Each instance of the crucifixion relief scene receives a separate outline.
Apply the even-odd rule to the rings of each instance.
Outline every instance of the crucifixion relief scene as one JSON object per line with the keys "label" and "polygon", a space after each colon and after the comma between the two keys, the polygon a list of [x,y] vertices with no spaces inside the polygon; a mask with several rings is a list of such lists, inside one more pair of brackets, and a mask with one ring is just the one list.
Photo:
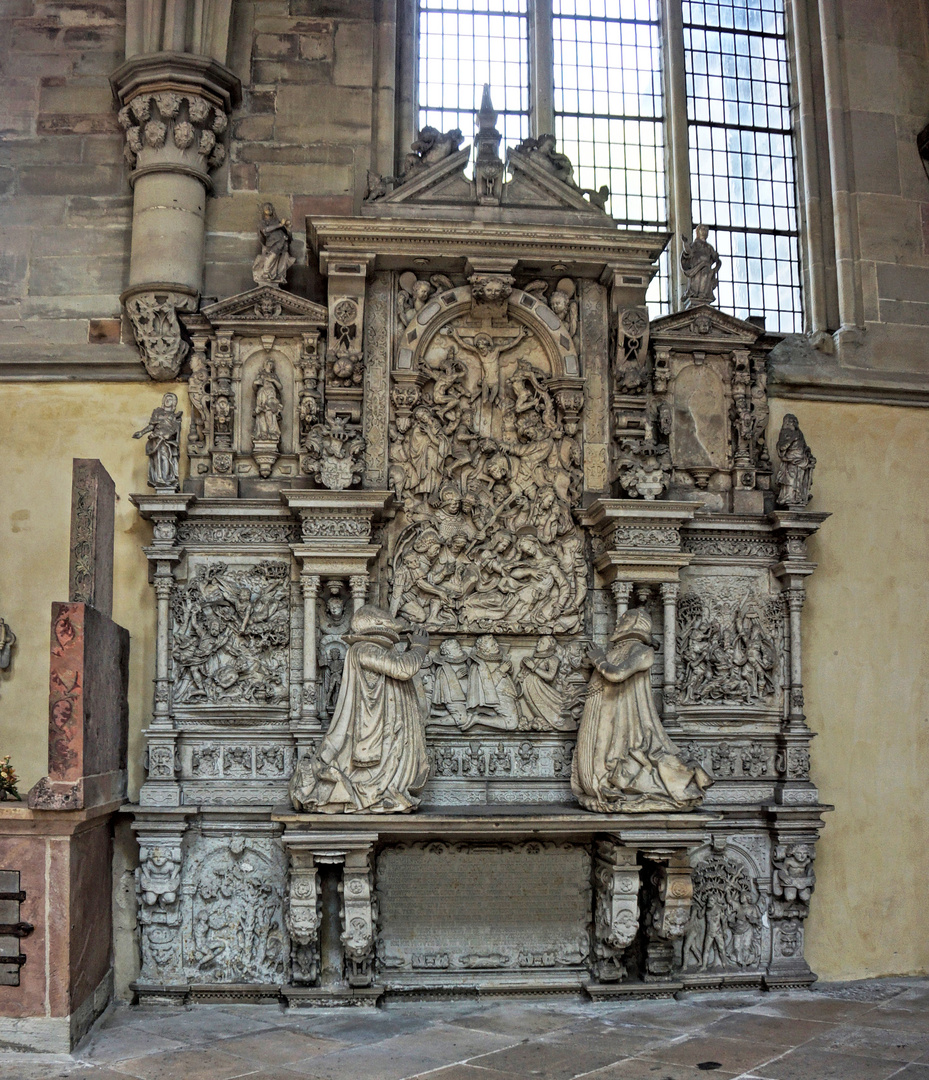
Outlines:
{"label": "crucifixion relief scene", "polygon": [[[565,1053],[564,1076],[638,1076],[715,1068],[734,1080],[856,1076],[858,1055],[918,1069],[927,1045],[811,1041],[822,1073],[760,1058],[727,1057],[726,1009],[759,1008],[758,1044],[833,1023],[905,1026],[915,982],[929,971],[918,890],[929,870],[921,839],[929,598],[923,586],[929,299],[929,53],[925,0],[875,0],[875,14],[843,0],[112,0],[17,3],[0,14],[0,83],[12,92],[0,126],[0,206],[10,202],[0,263],[0,399],[4,399],[0,589],[0,1054],[61,1054],[63,1067],[113,1068],[139,1080],[244,1076],[277,1066],[321,1080],[347,1080],[353,1019],[421,1006],[456,1055],[466,1001],[495,1013],[478,1041],[512,1035],[502,1001],[610,1027],[651,1001],[671,1029],[699,1012],[710,1031],[703,1051],[630,1045],[636,1066]],[[359,1056],[356,1076],[562,1075],[540,1048],[497,1061],[407,1054],[397,1033],[397,1067]],[[177,1068],[158,1073],[152,1057],[70,1058],[77,1045],[123,1025],[148,1025]],[[298,1058],[249,1058],[250,1022],[321,1041]]]}

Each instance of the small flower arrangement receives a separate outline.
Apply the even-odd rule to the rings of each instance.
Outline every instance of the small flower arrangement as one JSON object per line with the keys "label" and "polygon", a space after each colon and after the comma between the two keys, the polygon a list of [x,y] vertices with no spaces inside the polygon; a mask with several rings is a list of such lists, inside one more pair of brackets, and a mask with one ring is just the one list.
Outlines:
{"label": "small flower arrangement", "polygon": [[17,775],[10,763],[10,754],[5,757],[0,759],[0,801],[9,800],[19,800],[20,798],[16,785],[18,781]]}

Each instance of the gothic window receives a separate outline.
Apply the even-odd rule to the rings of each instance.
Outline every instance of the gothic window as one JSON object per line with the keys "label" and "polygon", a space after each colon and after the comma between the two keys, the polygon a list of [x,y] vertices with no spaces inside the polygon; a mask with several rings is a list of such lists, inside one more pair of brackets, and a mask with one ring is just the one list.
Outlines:
{"label": "gothic window", "polygon": [[714,229],[712,240],[725,260],[716,303],[741,317],[764,316],[768,330],[798,333],[801,322],[794,138],[791,124],[784,0],[416,0],[418,50],[415,89],[417,123],[470,134],[483,83],[490,83],[505,145],[551,130],[574,163],[577,182],[586,189],[607,185],[612,195],[606,208],[623,228],[669,229],[676,235],[648,297],[655,312],[668,312],[680,290],[677,260],[681,232],[689,235],[694,224],[704,221]]}

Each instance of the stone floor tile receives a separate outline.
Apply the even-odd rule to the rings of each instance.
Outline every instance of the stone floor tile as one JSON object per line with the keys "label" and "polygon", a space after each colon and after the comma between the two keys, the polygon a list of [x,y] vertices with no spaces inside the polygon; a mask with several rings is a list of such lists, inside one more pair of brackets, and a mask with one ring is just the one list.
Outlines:
{"label": "stone floor tile", "polygon": [[453,1024],[434,1024],[424,1031],[401,1035],[379,1045],[390,1048],[392,1052],[407,1056],[422,1056],[423,1060],[441,1058],[441,1065],[463,1062],[467,1059],[485,1054],[511,1046],[519,1040],[514,1035],[481,1031]]}
{"label": "stone floor tile", "polygon": [[391,1048],[391,1040],[373,1045],[356,1047],[337,1053],[310,1058],[303,1061],[289,1063],[286,1068],[305,1080],[401,1080],[440,1068],[445,1065],[444,1061],[429,1060],[400,1054]]}
{"label": "stone floor tile", "polygon": [[64,1056],[39,1054],[5,1055],[0,1060],[0,1076],[5,1080],[58,1080],[58,1078],[83,1078],[88,1075],[87,1067]]}
{"label": "stone floor tile", "polygon": [[661,1048],[647,1051],[641,1056],[661,1061],[696,1067],[707,1062],[717,1062],[720,1069],[737,1073],[746,1072],[784,1052],[784,1047],[754,1039],[741,1039],[717,1036],[705,1033],[675,1041]]}
{"label": "stone floor tile", "polygon": [[705,1030],[705,1035],[745,1038],[787,1047],[798,1046],[812,1038],[829,1033],[834,1028],[830,1024],[819,1021],[774,1016],[753,1012],[742,1012],[728,1016],[709,1025]]}
{"label": "stone floor tile", "polygon": [[377,1009],[356,1009],[323,1008],[319,1009],[292,1009],[288,1028],[308,1034],[334,1039],[353,1046],[374,1043],[406,1033],[425,1030],[432,1022],[431,1018],[395,1013]]}
{"label": "stone floor tile", "polygon": [[858,1024],[848,1024],[835,1029],[812,1040],[808,1045],[813,1048],[848,1054],[909,1062],[920,1060],[929,1053],[929,1036],[902,1030],[890,1030]]}
{"label": "stone floor tile", "polygon": [[792,1017],[799,1019],[838,1023],[855,1020],[861,1020],[878,1008],[874,1003],[840,999],[824,995],[801,992],[796,995],[769,994],[744,1015],[760,1013],[766,1015]]}
{"label": "stone floor tile", "polygon": [[147,1028],[134,1024],[123,1024],[94,1031],[80,1045],[75,1051],[75,1057],[79,1060],[96,1064],[117,1062],[122,1059],[136,1058],[152,1054],[172,1051],[183,1049],[187,1044],[187,1040],[167,1037]]}
{"label": "stone floor tile", "polygon": [[780,1057],[752,1069],[750,1075],[767,1080],[883,1080],[896,1075],[901,1066],[899,1062],[883,1059],[863,1057],[814,1049],[808,1045],[789,1051]]}
{"label": "stone floor tile", "polygon": [[[517,1077],[521,1080],[568,1080],[584,1072],[589,1072],[606,1064],[602,1054],[589,1054],[547,1042],[526,1040],[519,1044],[488,1055],[469,1059],[468,1065],[495,1070],[511,1077]],[[617,1060],[624,1055],[618,1052],[613,1060]]]}
{"label": "stone floor tile", "polygon": [[587,1075],[583,1080],[702,1080],[711,1076],[715,1080],[732,1080],[737,1074],[723,1070],[704,1071],[688,1066],[637,1057],[628,1059]]}
{"label": "stone floor tile", "polygon": [[526,1035],[543,1034],[560,1030],[569,1026],[576,1016],[566,1012],[532,1008],[514,1009],[511,1004],[490,1007],[472,1015],[453,1019],[451,1023],[478,1030],[502,1034]]}
{"label": "stone floor tile", "polygon": [[603,1059],[598,1065],[590,1064],[589,1069],[603,1066],[659,1047],[667,1042],[669,1033],[653,1029],[614,1028],[603,1032],[574,1031],[544,1038],[540,1041],[558,1052],[563,1050],[573,1057],[583,1057],[592,1061],[595,1057]]}
{"label": "stone floor tile", "polygon": [[726,1011],[709,1007],[696,1003],[683,1004],[673,1001],[658,1001],[654,1002],[631,1002],[616,1006],[614,1011],[609,1014],[609,1022],[618,1025],[646,1026],[668,1029],[679,1033],[687,1031],[697,1031],[728,1015]]}
{"label": "stone floor tile", "polygon": [[204,1048],[193,1050],[175,1051],[120,1061],[113,1066],[116,1072],[143,1080],[229,1080],[255,1070],[255,1066],[214,1048]]}
{"label": "stone floor tile", "polygon": [[513,1080],[512,1074],[503,1073],[496,1071],[463,1064],[457,1064],[420,1074],[415,1080]]}
{"label": "stone floor tile", "polygon": [[867,1026],[929,1035],[929,1008],[912,1009],[895,1007],[898,998],[889,1004],[879,1006],[869,1011],[861,1022]]}
{"label": "stone floor tile", "polygon": [[255,1063],[254,1068],[266,1065],[280,1065],[345,1048],[346,1043],[284,1028],[275,1028],[269,1031],[261,1031],[216,1041],[212,1045],[223,1052]]}
{"label": "stone floor tile", "polygon": [[152,1015],[141,1021],[138,1026],[166,1038],[176,1039],[187,1046],[200,1045],[215,1039],[240,1035],[264,1030],[271,1031],[277,1026],[267,1021],[243,1015],[236,1015],[214,1006],[199,1006],[188,1010],[184,1013],[163,1019]]}
{"label": "stone floor tile", "polygon": [[905,1066],[899,1071],[892,1075],[892,1080],[929,1080],[929,1064],[912,1063]]}
{"label": "stone floor tile", "polygon": [[810,992],[814,995],[820,994],[841,999],[878,1003],[892,999],[908,992],[921,992],[921,987],[914,985],[914,980],[904,979],[875,979],[834,983],[819,983]]}

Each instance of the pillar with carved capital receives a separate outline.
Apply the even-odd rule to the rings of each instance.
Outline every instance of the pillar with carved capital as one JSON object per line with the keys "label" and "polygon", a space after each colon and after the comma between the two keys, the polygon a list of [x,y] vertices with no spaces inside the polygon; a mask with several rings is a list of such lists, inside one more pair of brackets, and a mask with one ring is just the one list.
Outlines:
{"label": "pillar with carved capital", "polygon": [[634,582],[617,580],[613,582],[611,587],[616,607],[616,614],[617,620],[627,611],[634,586]]}
{"label": "pillar with carved capital", "polygon": [[664,715],[665,719],[674,717],[677,712],[676,667],[677,633],[677,602],[680,590],[679,583],[661,583],[660,589],[663,606],[664,658],[663,697]]}
{"label": "pillar with carved capital", "polygon": [[[213,191],[209,172],[220,165],[227,155],[222,140],[231,111],[241,99],[241,82],[223,63],[209,55],[194,55],[173,47],[171,52],[157,51],[164,43],[152,42],[153,52],[133,52],[135,45],[127,38],[127,60],[110,78],[119,111],[117,116],[126,136],[125,157],[131,169],[130,181],[133,191],[133,218],[128,289],[122,295],[144,365],[153,380],[175,379],[188,350],[177,313],[196,310],[203,274],[206,198]],[[217,5],[200,4],[191,22],[207,17],[203,13]],[[151,0],[141,0],[129,8],[147,8]],[[226,4],[224,26],[228,38],[229,8]],[[205,41],[190,41],[191,47],[204,47]]]}
{"label": "pillar with carved capital", "polygon": [[360,607],[366,603],[369,581],[367,575],[352,575],[350,578],[350,586],[353,604],[353,611],[357,612]]}
{"label": "pillar with carved capital", "polygon": [[320,575],[304,571],[301,576],[304,604],[303,671],[303,689],[301,714],[304,719],[314,719],[318,716],[317,695],[317,600],[320,584]]}
{"label": "pillar with carved capital", "polygon": [[595,889],[595,959],[594,971],[598,981],[607,983],[622,981],[626,972],[622,955],[635,939],[639,923],[639,868],[635,850],[612,839],[604,839],[597,842],[594,873]]}

